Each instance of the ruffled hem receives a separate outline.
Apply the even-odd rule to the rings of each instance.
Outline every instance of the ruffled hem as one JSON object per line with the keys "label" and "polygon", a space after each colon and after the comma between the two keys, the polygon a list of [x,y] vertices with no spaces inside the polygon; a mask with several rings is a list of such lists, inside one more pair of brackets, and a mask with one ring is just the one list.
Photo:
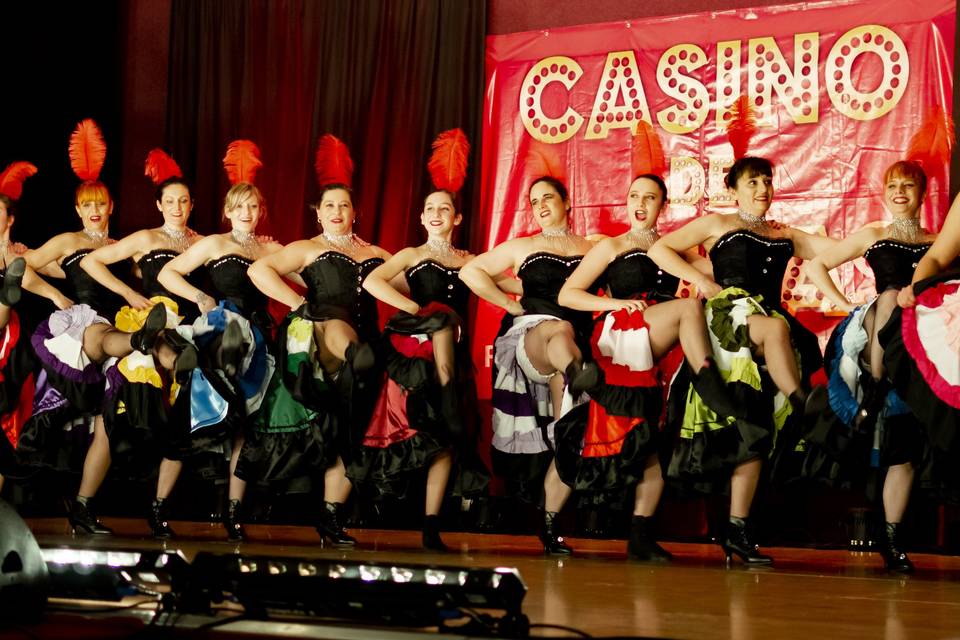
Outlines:
{"label": "ruffled hem", "polygon": [[[236,307],[231,302],[221,302],[218,307],[202,315],[189,327],[180,326],[177,331],[192,341],[211,364],[207,366],[201,365],[207,372],[211,382],[216,378],[220,378],[230,390],[222,396],[248,415],[253,415],[260,407],[275,369],[275,360],[268,350],[265,337],[260,328],[236,311]],[[236,376],[228,382],[213,364],[216,360],[215,354],[218,348],[223,334],[231,321],[236,322],[240,327],[247,349]]]}
{"label": "ruffled hem", "polygon": [[[884,363],[888,378],[904,401],[909,406],[921,425],[931,446],[949,456],[956,456],[960,442],[960,412],[942,399],[929,384],[908,346],[909,341],[904,334],[916,323],[904,320],[903,309],[895,308],[888,322],[881,331],[879,337],[884,349]],[[944,281],[956,279],[957,274],[949,274],[928,280],[913,287],[919,298],[927,288],[934,287]]]}
{"label": "ruffled hem", "polygon": [[[960,410],[960,385],[952,384],[943,377],[930,357],[922,341],[918,324],[919,307],[936,309],[944,305],[946,296],[956,297],[960,288],[960,282],[952,280],[948,282],[939,282],[925,288],[917,296],[917,306],[901,310],[901,322],[902,340],[915,365],[932,392],[944,403],[956,410]],[[955,317],[947,316],[943,318],[944,323],[957,322]],[[954,302],[953,306],[960,306],[960,302]],[[956,347],[948,347],[955,353]]]}
{"label": "ruffled hem", "polygon": [[16,447],[23,426],[33,413],[32,406],[35,370],[38,364],[28,341],[23,339],[19,318],[16,312],[11,310],[7,326],[0,330],[0,423],[3,433],[0,437],[11,449]]}
{"label": "ruffled hem", "polygon": [[506,317],[494,345],[493,387],[492,394],[494,443],[494,450],[511,455],[536,455],[547,452],[551,447],[548,441],[550,436],[546,432],[553,419],[553,413],[549,385],[550,376],[539,373],[526,358],[523,343],[526,334],[541,323],[561,319],[550,315],[527,315],[514,318]]}
{"label": "ruffled hem", "polygon": [[31,337],[31,343],[38,358],[47,370],[61,379],[77,385],[95,385],[103,383],[103,373],[99,364],[90,361],[83,351],[83,337],[85,330],[94,324],[109,324],[107,320],[99,315],[89,305],[81,304],[66,309],[54,312],[48,319],[41,323]]}
{"label": "ruffled hem", "polygon": [[236,475],[245,481],[272,484],[308,477],[312,480],[322,479],[324,471],[334,464],[338,458],[332,423],[319,417],[293,430],[278,432],[264,432],[255,430],[247,434],[236,468]]}
{"label": "ruffled hem", "polygon": [[669,463],[668,475],[680,479],[713,475],[719,472],[731,472],[737,465],[759,458],[765,458],[770,454],[773,444],[771,431],[747,421],[729,418],[733,423],[723,428],[694,433],[693,438],[682,438],[678,444]]}
{"label": "ruffled hem", "polygon": [[81,474],[86,454],[93,437],[93,418],[80,416],[72,407],[66,406],[61,408],[34,415],[23,427],[16,451],[17,465],[28,473],[43,469],[69,473]]}
{"label": "ruffled hem", "polygon": [[120,384],[116,393],[109,396],[104,407],[103,417],[105,428],[110,440],[111,454],[111,472],[119,471],[125,475],[146,477],[152,474],[160,460],[162,449],[162,438],[167,420],[167,407],[164,401],[162,390],[149,384],[125,382]]}
{"label": "ruffled hem", "polygon": [[494,474],[505,482],[505,494],[510,497],[515,497],[532,504],[542,505],[544,497],[543,485],[544,479],[550,464],[554,458],[554,454],[550,451],[534,454],[518,454],[508,453],[495,449],[491,449],[491,461]]}
{"label": "ruffled hem", "polygon": [[319,413],[333,415],[339,425],[337,429],[338,449],[345,462],[349,462],[362,441],[374,407],[382,378],[381,369],[377,366],[359,375],[354,372],[350,363],[344,363],[333,378],[324,373],[317,362],[313,320],[302,317],[304,310],[303,306],[284,320],[279,333],[279,361],[283,384],[293,398],[308,408]]}
{"label": "ruffled hem", "polygon": [[590,405],[581,405],[568,412],[556,425],[557,448],[556,455],[557,469],[562,480],[576,491],[609,494],[602,502],[613,502],[619,500],[624,489],[635,485],[642,477],[648,458],[658,452],[658,434],[647,422],[639,421],[618,440],[615,454],[588,457],[583,455],[583,443],[591,409]]}
{"label": "ruffled hem", "polygon": [[358,488],[362,493],[368,494],[377,499],[393,497],[402,499],[408,495],[411,482],[422,476],[435,456],[447,449],[427,434],[418,433],[413,436],[385,447],[361,447],[355,458],[347,467],[347,476]]}

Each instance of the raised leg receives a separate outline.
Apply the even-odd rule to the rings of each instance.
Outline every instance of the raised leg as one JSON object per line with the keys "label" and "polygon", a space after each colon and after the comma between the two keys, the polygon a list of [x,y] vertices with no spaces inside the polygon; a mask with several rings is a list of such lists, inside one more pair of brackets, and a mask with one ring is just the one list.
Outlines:
{"label": "raised leg", "polygon": [[756,353],[765,359],[768,371],[774,383],[780,391],[789,397],[800,388],[800,374],[790,338],[789,327],[786,322],[780,319],[756,314],[747,319],[750,339],[756,347]]}

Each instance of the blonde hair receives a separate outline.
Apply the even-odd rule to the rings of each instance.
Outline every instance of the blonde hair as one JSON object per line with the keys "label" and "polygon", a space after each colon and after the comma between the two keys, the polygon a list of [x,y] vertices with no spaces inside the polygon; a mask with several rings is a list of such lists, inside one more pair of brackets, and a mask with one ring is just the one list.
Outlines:
{"label": "blonde hair", "polygon": [[224,199],[224,213],[223,217],[226,218],[226,212],[236,208],[249,197],[253,196],[256,198],[261,210],[261,216],[265,218],[267,213],[265,201],[259,189],[251,183],[240,182],[232,186],[228,191]]}
{"label": "blonde hair", "polygon": [[104,201],[109,205],[112,201],[111,197],[107,188],[104,184],[98,181],[86,181],[79,185],[75,193],[75,205],[79,206],[86,202],[99,202]]}

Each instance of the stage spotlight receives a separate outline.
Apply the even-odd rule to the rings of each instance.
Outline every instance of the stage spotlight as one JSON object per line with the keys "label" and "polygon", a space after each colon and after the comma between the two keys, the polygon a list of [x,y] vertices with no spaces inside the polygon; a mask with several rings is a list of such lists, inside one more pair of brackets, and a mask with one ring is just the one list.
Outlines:
{"label": "stage spotlight", "polygon": [[490,635],[522,635],[528,623],[520,608],[527,589],[516,568],[475,568],[357,561],[255,556],[216,556],[201,552],[192,565],[197,576],[223,576],[222,590],[236,598],[251,617],[265,616],[268,611],[282,611],[408,626],[443,626],[446,621],[463,618],[481,619],[476,610],[495,610],[505,612],[500,619],[483,613],[484,626],[489,627]]}
{"label": "stage spotlight", "polygon": [[29,621],[39,617],[46,605],[48,576],[41,552],[30,530],[12,507],[0,498],[0,624],[7,622]]}

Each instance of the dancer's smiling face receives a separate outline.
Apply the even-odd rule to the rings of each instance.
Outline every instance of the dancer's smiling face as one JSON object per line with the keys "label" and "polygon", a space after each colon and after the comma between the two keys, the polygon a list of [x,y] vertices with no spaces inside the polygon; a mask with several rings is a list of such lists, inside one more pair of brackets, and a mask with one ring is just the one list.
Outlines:
{"label": "dancer's smiling face", "polygon": [[555,185],[548,181],[542,180],[535,183],[530,189],[529,198],[534,217],[542,229],[554,228],[566,226],[568,213],[570,209],[570,203],[569,198],[562,194]]}
{"label": "dancer's smiling face", "polygon": [[352,232],[355,214],[350,193],[345,189],[336,188],[326,190],[321,197],[320,202],[316,205],[317,219],[324,232],[336,235],[345,235]]}
{"label": "dancer's smiling face", "polygon": [[426,198],[421,216],[421,222],[428,234],[445,236],[451,232],[453,228],[461,223],[462,219],[461,214],[457,212],[451,195],[445,191],[435,191]]}

